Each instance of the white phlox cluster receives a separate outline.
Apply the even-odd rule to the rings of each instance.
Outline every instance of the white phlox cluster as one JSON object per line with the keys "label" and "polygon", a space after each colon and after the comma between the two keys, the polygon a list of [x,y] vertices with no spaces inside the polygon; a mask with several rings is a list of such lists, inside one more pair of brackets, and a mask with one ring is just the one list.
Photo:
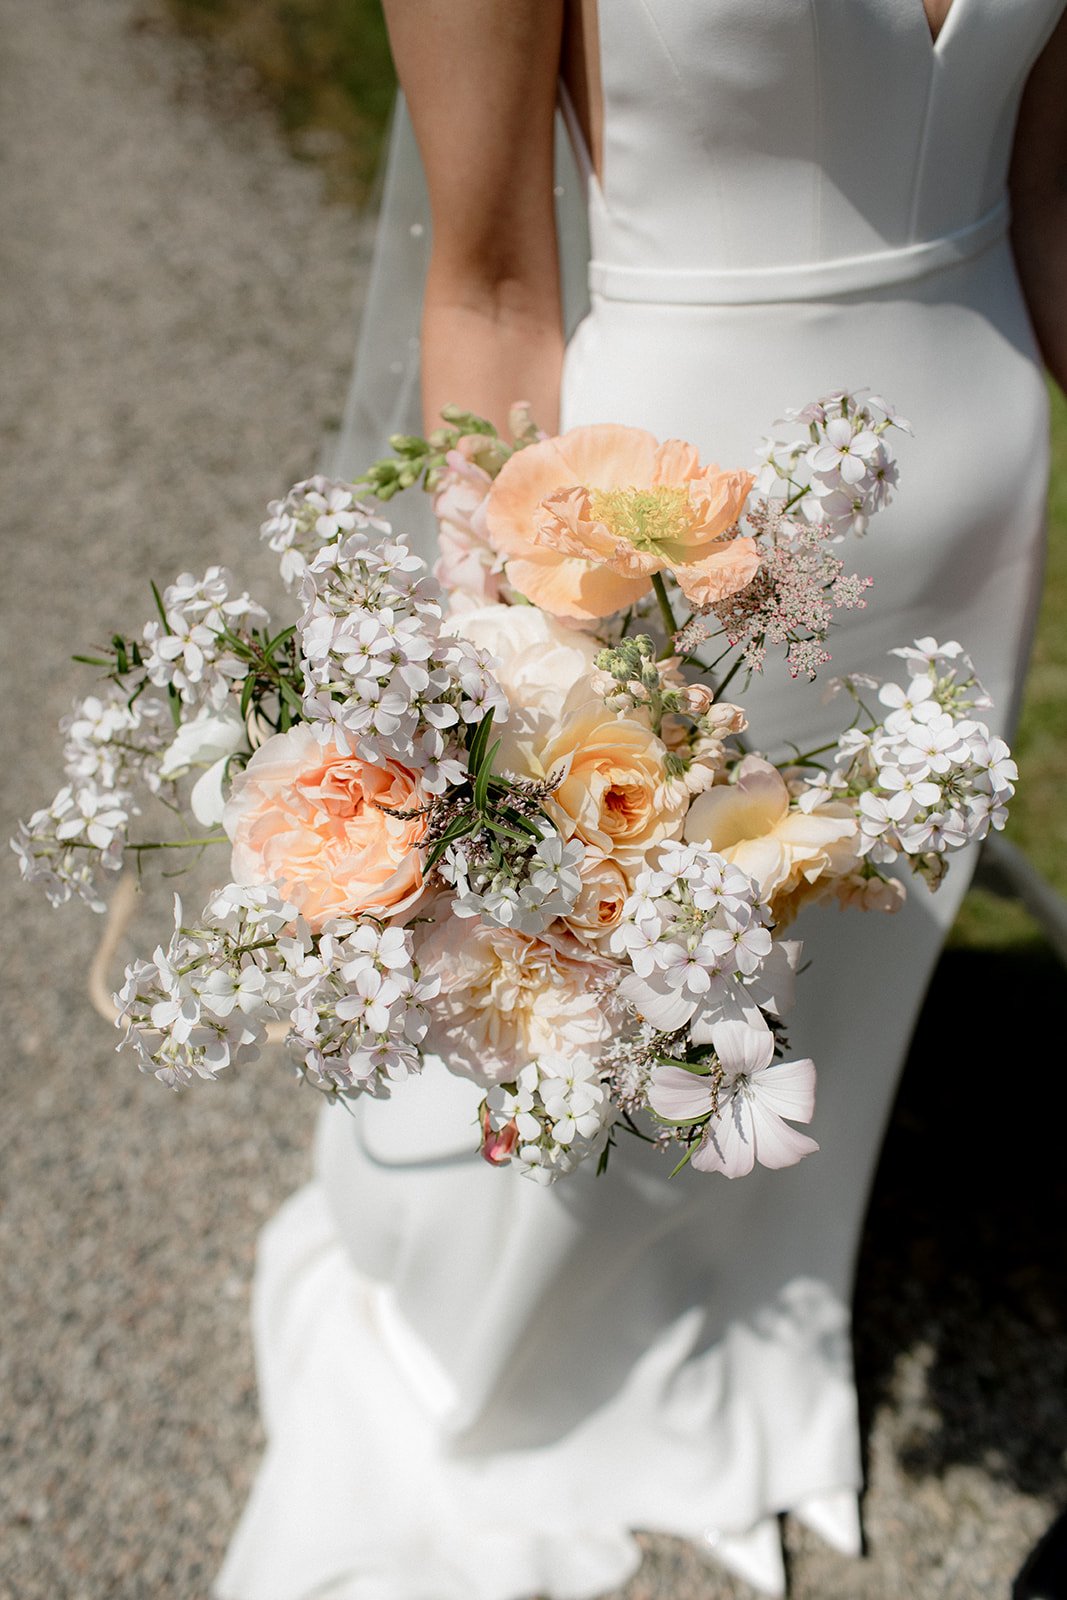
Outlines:
{"label": "white phlox cluster", "polygon": [[453,910],[461,918],[482,917],[485,921],[532,935],[542,934],[555,919],[566,916],[574,908],[583,886],[579,869],[587,851],[580,840],[565,841],[545,824],[538,840],[531,840],[526,850],[494,851],[491,859],[480,859],[466,839],[448,846],[438,867],[439,876],[454,889]]}
{"label": "white phlox cluster", "polygon": [[265,1037],[266,1027],[292,989],[277,952],[277,933],[296,913],[272,889],[230,886],[213,896],[197,925],[184,925],[181,899],[175,896],[174,931],[166,949],[158,946],[151,960],[138,959],[127,968],[125,982],[117,997],[120,1009],[118,1023],[125,1028],[124,1045],[133,1049],[142,1069],[176,1090],[197,1078],[212,1079],[239,1060],[252,1060]]}
{"label": "white phlox cluster", "polygon": [[351,1096],[363,1091],[386,1098],[391,1084],[402,1081],[422,1068],[420,1046],[429,1026],[424,1004],[437,993],[438,980],[420,976],[414,960],[411,935],[404,930],[368,922],[335,923],[314,940],[304,932],[279,942],[293,986],[288,1047],[314,1085]]}
{"label": "white phlox cluster", "polygon": [[481,721],[491,709],[501,721],[506,715],[506,702],[493,677],[488,657],[469,642],[442,634],[443,609],[440,591],[421,560],[400,537],[374,541],[359,529],[337,544],[324,547],[306,568],[300,589],[305,608],[297,629],[305,682],[303,714],[340,748],[371,762],[394,759],[418,771],[425,791],[437,795],[466,776],[461,728]]}
{"label": "white phlox cluster", "polygon": [[693,1043],[707,1042],[713,1022],[740,1017],[765,1030],[761,1007],[777,1011],[790,995],[793,945],[773,940],[758,886],[747,874],[704,846],[674,844],[661,848],[656,865],[640,871],[610,943],[616,953],[625,957],[632,969],[619,983],[618,994],[640,1017],[665,1034],[687,1026]]}
{"label": "white phlox cluster", "polygon": [[245,677],[248,665],[229,652],[223,634],[237,627],[266,626],[270,621],[267,611],[245,593],[232,596],[233,576],[225,567],[210,566],[201,580],[186,572],[164,589],[162,597],[163,618],[146,622],[143,632],[143,651],[148,678],[155,686],[175,689],[187,707],[208,706],[216,711],[225,705],[234,684]]}
{"label": "white phlox cluster", "polygon": [[26,823],[20,823],[12,842],[24,880],[40,884],[52,905],[61,905],[76,894],[98,912],[106,911],[102,884],[122,870],[130,820],[140,814],[135,788],[140,783],[156,794],[163,787],[159,764],[174,726],[166,707],[155,697],[142,695],[131,703],[117,686],[109,685],[104,692],[81,699],[60,725],[65,735],[64,765],[67,781],[48,806],[35,812]]}
{"label": "white phlox cluster", "polygon": [[906,660],[909,675],[906,687],[889,681],[878,689],[879,702],[891,709],[871,733],[853,729],[840,738],[824,788],[839,797],[843,793],[855,798],[864,854],[880,866],[890,865],[901,856],[935,885],[945,873],[947,852],[985,838],[990,829],[1003,828],[1018,772],[1006,743],[970,714],[991,705],[966,654],[955,640],[941,646],[929,638],[890,652]]}
{"label": "white phlox cluster", "polygon": [[493,1165],[513,1161],[523,1174],[542,1184],[550,1184],[602,1150],[616,1113],[597,1060],[580,1052],[566,1056],[547,1051],[521,1070],[515,1083],[490,1088],[483,1106],[483,1153]]}
{"label": "white phlox cluster", "polygon": [[863,398],[841,390],[799,410],[786,412],[782,422],[804,426],[807,438],[786,444],[772,437],[764,440],[761,453],[762,467],[757,479],[757,489],[764,494],[785,494],[792,516],[830,529],[833,538],[866,531],[870,517],[890,503],[899,478],[896,462],[883,437],[890,426],[910,432],[910,425],[878,396]]}
{"label": "white phlox cluster", "polygon": [[284,498],[268,503],[268,517],[261,526],[260,532],[270,549],[280,556],[280,571],[283,580],[290,589],[300,582],[308,562],[326,545],[333,544],[355,529],[371,529],[388,534],[391,526],[358,500],[355,486],[316,475],[295,485]]}

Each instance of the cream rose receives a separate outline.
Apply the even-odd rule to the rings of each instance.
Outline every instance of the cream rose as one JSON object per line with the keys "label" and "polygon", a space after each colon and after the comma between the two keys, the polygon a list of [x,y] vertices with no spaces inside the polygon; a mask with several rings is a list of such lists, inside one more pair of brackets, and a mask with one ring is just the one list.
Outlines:
{"label": "cream rose", "polygon": [[640,716],[622,717],[609,710],[600,698],[592,694],[587,683],[578,683],[572,693],[559,726],[537,750],[537,777],[563,772],[562,780],[545,801],[545,807],[566,839],[575,836],[621,867],[629,882],[640,868],[650,847],[680,835],[689,800],[684,785],[670,780],[666,770],[667,748]]}
{"label": "cream rose", "polygon": [[449,917],[433,926],[418,950],[422,973],[440,980],[440,992],[429,1004],[430,1024],[427,1046],[441,1055],[450,1068],[484,1085],[512,1080],[523,1067],[546,1050],[566,1054],[578,1050],[590,1053],[610,1035],[611,1026],[590,985],[607,967],[576,943],[535,938],[477,920],[473,923]]}
{"label": "cream rose", "polygon": [[510,723],[499,730],[505,737],[504,763],[512,741],[528,741],[539,730],[543,734],[558,724],[567,698],[575,683],[593,671],[596,656],[601,647],[598,641],[573,627],[568,627],[533,606],[496,604],[454,616],[450,624],[452,631],[493,655],[498,664],[496,675],[512,712]]}
{"label": "cream rose", "polygon": [[572,933],[584,940],[596,942],[602,939],[619,925],[629,888],[626,878],[617,862],[592,850],[587,850],[579,869],[582,887],[572,911],[561,920]]}
{"label": "cream rose", "polygon": [[804,901],[821,894],[857,865],[859,832],[853,811],[845,802],[829,802],[808,813],[791,807],[789,790],[779,770],[760,757],[748,756],[738,765],[736,781],[709,788],[693,800],[684,829],[687,841],[706,844],[756,879],[780,927],[791,921]]}
{"label": "cream rose", "polygon": [[308,726],[300,725],[265,740],[236,780],[223,813],[223,824],[232,842],[232,876],[240,884],[273,883],[316,930],[332,918],[364,912],[387,918],[408,910],[424,891],[420,846],[426,830],[425,817],[401,818],[388,813],[419,808],[424,802],[416,775],[393,761],[377,766],[341,754],[333,743],[322,745]]}

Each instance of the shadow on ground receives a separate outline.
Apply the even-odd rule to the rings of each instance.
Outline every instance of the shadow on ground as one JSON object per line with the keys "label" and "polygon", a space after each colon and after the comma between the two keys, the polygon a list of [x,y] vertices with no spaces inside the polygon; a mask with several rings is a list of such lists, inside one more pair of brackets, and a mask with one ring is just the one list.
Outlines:
{"label": "shadow on ground", "polygon": [[1028,1494],[1067,1503],[1067,1277],[1064,1242],[1067,1228],[1067,1165],[1063,1153],[1067,1082],[1062,1064],[1067,975],[1048,947],[1036,942],[999,951],[948,950],[935,973],[901,1085],[865,1224],[856,1290],[856,1356],[866,1439],[877,1407],[892,1400],[901,1351],[918,1352],[925,1370],[925,1395],[898,1453],[909,1477],[943,1476],[953,1465],[980,1466],[994,1478]]}

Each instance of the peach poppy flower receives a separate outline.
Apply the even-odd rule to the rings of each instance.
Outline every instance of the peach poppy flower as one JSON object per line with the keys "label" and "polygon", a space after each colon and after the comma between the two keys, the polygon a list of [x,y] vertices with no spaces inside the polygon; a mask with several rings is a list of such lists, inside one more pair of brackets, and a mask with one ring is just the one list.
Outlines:
{"label": "peach poppy flower", "polygon": [[736,523],[754,480],[750,473],[701,466],[696,448],[677,439],[660,443],[646,430],[606,424],[580,427],[517,451],[501,469],[486,500],[486,526],[490,541],[505,557],[509,582],[522,596],[554,615],[586,622],[612,615],[647,594],[653,574],[669,569],[692,604],[707,605],[728,597],[749,583],[761,563],[754,539],[722,537]]}

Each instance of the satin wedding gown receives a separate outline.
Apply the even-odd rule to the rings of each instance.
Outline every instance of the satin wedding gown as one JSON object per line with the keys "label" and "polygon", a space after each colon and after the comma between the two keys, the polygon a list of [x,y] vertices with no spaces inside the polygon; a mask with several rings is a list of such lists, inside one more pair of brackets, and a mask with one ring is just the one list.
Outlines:
{"label": "satin wedding gown", "polygon": [[[858,1552],[860,1464],[848,1325],[854,1254],[883,1128],[924,988],[974,863],[959,859],[937,896],[913,882],[905,911],[893,918],[813,908],[799,924],[809,962],[789,1032],[793,1051],[818,1063],[817,1154],[786,1172],[761,1170],[736,1183],[687,1172],[668,1184],[669,1163],[627,1140],[604,1179],[585,1171],[547,1191],[472,1156],[477,1091],[433,1067],[392,1106],[323,1109],[313,1182],[288,1203],[263,1235],[253,1307],[268,1452],[216,1589],[222,1600],[514,1600],[534,1594],[576,1600],[622,1585],[639,1563],[631,1529],[663,1530],[697,1542],[772,1595],[785,1588],[777,1513],[790,1510],[843,1550]],[[602,0],[600,23],[605,152],[602,184],[586,169],[592,307],[566,349],[561,423],[622,422],[694,441],[705,459],[743,466],[780,411],[839,386],[872,386],[913,422],[914,439],[898,436],[901,483],[895,502],[852,553],[856,569],[875,576],[870,606],[833,635],[834,671],[887,671],[886,649],[926,634],[963,640],[996,702],[996,726],[1011,726],[1030,640],[1042,557],[1047,425],[1045,389],[1006,234],[1006,171],[1020,87],[1062,9],[1061,0],[955,0],[935,45],[920,0]],[[818,743],[842,726],[838,709],[773,665],[745,699],[764,749]],[[930,1127],[931,1160],[953,1129]]]}

